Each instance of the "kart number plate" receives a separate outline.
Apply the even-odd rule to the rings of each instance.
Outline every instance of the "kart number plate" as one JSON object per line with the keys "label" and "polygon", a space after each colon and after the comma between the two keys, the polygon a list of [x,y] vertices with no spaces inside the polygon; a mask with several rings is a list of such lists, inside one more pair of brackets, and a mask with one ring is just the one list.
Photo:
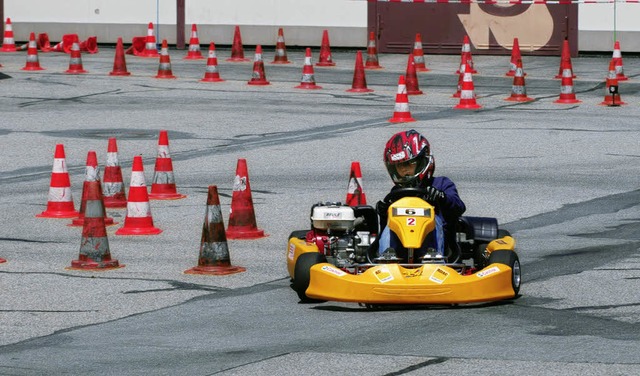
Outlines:
{"label": "kart number plate", "polygon": [[393,216],[402,216],[423,217],[430,217],[431,215],[431,210],[427,208],[394,208]]}

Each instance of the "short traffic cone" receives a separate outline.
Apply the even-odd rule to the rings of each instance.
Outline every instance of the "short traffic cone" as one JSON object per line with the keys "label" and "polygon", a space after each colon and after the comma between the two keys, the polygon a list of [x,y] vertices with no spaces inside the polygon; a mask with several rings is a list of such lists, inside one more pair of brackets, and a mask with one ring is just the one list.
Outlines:
{"label": "short traffic cone", "polygon": [[534,99],[527,96],[524,75],[521,58],[518,58],[516,62],[516,66],[511,95],[507,98],[504,99],[507,101],[513,101],[522,102],[533,101]]}
{"label": "short traffic cone", "polygon": [[210,42],[208,53],[208,57],[205,71],[204,78],[199,81],[206,82],[220,82],[225,81],[220,78],[216,53],[215,46],[214,42]]}
{"label": "short traffic cone", "polygon": [[619,92],[611,92],[611,87],[618,87],[618,80],[616,76],[615,60],[616,59],[612,58],[609,65],[609,72],[606,81],[605,94],[603,102],[600,103],[600,105],[615,106],[625,105],[626,103],[622,101]]}
{"label": "short traffic cone", "polygon": [[186,196],[177,192],[173,170],[172,161],[170,154],[169,145],[168,132],[165,130],[161,130],[159,134],[158,145],[158,150],[155,165],[153,180],[149,197],[150,199],[163,200],[173,200],[185,198]]}
{"label": "short traffic cone", "polygon": [[14,37],[11,20],[11,19],[7,17],[5,26],[3,43],[0,52],[16,52],[17,50],[15,43]]}
{"label": "short traffic cone", "polygon": [[619,81],[624,81],[628,80],[624,73],[623,62],[621,54],[620,43],[619,41],[615,41],[613,55],[616,78]]}
{"label": "short traffic cone", "polygon": [[147,35],[145,41],[145,46],[143,52],[138,56],[149,58],[155,58],[160,56],[157,49],[157,45],[156,38],[154,32],[154,26],[152,22],[149,22]]}
{"label": "short traffic cone", "polygon": [[367,88],[366,78],[363,64],[362,53],[361,51],[357,51],[356,56],[354,72],[353,80],[351,89],[345,90],[348,92],[355,92],[359,93],[368,92],[373,92],[373,90]]}
{"label": "short traffic cone", "polygon": [[369,40],[367,46],[367,58],[365,64],[364,69],[382,69],[383,67],[379,65],[379,61],[376,43],[375,37],[375,33],[373,31],[369,33]]}
{"label": "short traffic cone", "polygon": [[311,52],[311,48],[306,48],[306,52],[305,59],[302,71],[302,76],[301,80],[300,85],[293,87],[299,89],[320,89],[323,87],[316,85],[314,74],[314,69],[311,61],[312,57]]}
{"label": "short traffic cone", "polygon": [[51,177],[48,198],[47,209],[35,217],[48,218],[74,218],[80,214],[75,210],[71,191],[70,178],[67,170],[65,153],[63,144],[57,144],[55,148],[53,167]]}
{"label": "short traffic cone", "polygon": [[125,55],[122,38],[118,36],[116,47],[114,61],[113,66],[113,70],[108,74],[111,76],[129,76],[131,73],[127,71]]}
{"label": "short traffic cone", "polygon": [[408,95],[420,95],[424,92],[420,90],[419,85],[415,64],[415,55],[409,53],[409,56],[406,71],[406,87]]}
{"label": "short traffic cone", "polygon": [[168,45],[166,39],[163,39],[162,46],[159,59],[159,63],[158,72],[155,78],[162,79],[174,79],[177,77],[172,74],[172,69],[170,60],[170,56],[168,52]]}
{"label": "short traffic cone", "polygon": [[288,64],[292,62],[288,60],[286,49],[285,41],[283,33],[283,28],[279,28],[277,37],[276,42],[276,49],[274,59],[270,64]]}
{"label": "short traffic cone", "polygon": [[519,41],[517,37],[514,37],[509,68],[508,72],[504,75],[511,77],[515,76],[516,71],[517,67],[517,63],[518,59],[521,59],[521,54],[519,46]]}
{"label": "short traffic cone", "polygon": [[151,213],[144,173],[143,161],[141,156],[135,156],[133,162],[129,190],[128,194],[127,211],[123,226],[114,233],[117,235],[156,235],[162,233],[161,229],[154,227],[153,219]]}
{"label": "short traffic cone", "polygon": [[231,57],[225,60],[231,62],[242,62],[249,61],[249,59],[244,57],[244,52],[240,28],[237,24],[235,27],[232,48],[231,53]]}
{"label": "short traffic cone", "polygon": [[561,58],[560,63],[559,70],[558,74],[553,78],[558,79],[563,79],[564,75],[565,64],[571,69],[572,74],[572,78],[576,78],[576,75],[573,73],[570,52],[570,48],[568,40],[564,38],[561,53]]}
{"label": "short traffic cone", "polygon": [[248,82],[249,85],[269,85],[270,83],[266,78],[266,76],[263,59],[262,58],[262,49],[261,45],[257,45],[256,47],[254,61],[253,70],[251,78]]}
{"label": "short traffic cone", "polygon": [[28,45],[26,63],[22,70],[34,71],[45,70],[40,65],[39,61],[38,54],[37,44],[35,38],[35,33],[31,32],[30,35],[30,39]]}
{"label": "short traffic cone", "polygon": [[107,157],[105,166],[103,184],[103,199],[105,207],[110,208],[125,208],[127,204],[125,189],[123,181],[122,170],[118,158],[118,151],[117,142],[115,137],[111,137],[108,141]]}
{"label": "short traffic cone", "polygon": [[192,26],[190,39],[188,49],[187,55],[183,59],[189,60],[193,60],[204,59],[202,55],[200,47],[200,42],[197,33],[197,27],[195,23]]}
{"label": "short traffic cone", "polygon": [[50,52],[51,50],[51,46],[49,37],[47,33],[39,33],[37,39],[38,48],[39,48],[41,52]]}
{"label": "short traffic cone", "polygon": [[581,101],[576,99],[573,83],[573,75],[571,66],[569,60],[563,60],[563,67],[561,85],[561,90],[559,98],[553,103],[566,104],[570,104],[581,103]]}
{"label": "short traffic cone", "polygon": [[91,54],[95,54],[99,52],[98,50],[97,37],[98,36],[90,36],[85,41],[80,43],[80,51],[82,52],[86,52]]}
{"label": "short traffic cone", "polygon": [[360,167],[360,163],[357,161],[352,161],[351,167],[348,186],[348,190],[346,198],[346,204],[350,206],[366,205],[366,195],[364,192],[362,182],[362,176]]}
{"label": "short traffic cone", "polygon": [[79,42],[79,38],[77,34],[66,34],[64,35],[63,35],[62,39],[59,43],[52,47],[52,51],[55,52],[60,52],[69,54],[71,51],[72,46],[75,41]]}
{"label": "short traffic cone", "polygon": [[[461,56],[465,63],[465,66],[469,65],[470,71],[473,74],[479,73],[474,69],[474,65],[471,51],[470,42],[468,35],[464,35],[461,50]],[[462,73],[459,71],[455,73]]]}
{"label": "short traffic cone", "polygon": [[246,159],[238,159],[236,174],[234,181],[232,199],[229,220],[229,225],[226,232],[227,238],[232,239],[251,239],[265,237],[264,230],[257,228],[247,167]]}
{"label": "short traffic cone", "polygon": [[411,115],[409,108],[408,98],[405,81],[405,77],[401,75],[399,79],[393,116],[389,120],[389,122],[396,123],[407,122],[411,122],[416,121]]}
{"label": "short traffic cone", "polygon": [[[82,199],[78,218],[73,219],[69,226],[84,226],[85,222],[88,201],[97,199],[94,186],[96,183],[101,190],[101,187],[98,163],[97,162],[97,156],[95,151],[89,151],[87,156],[85,172],[85,180],[83,184]],[[107,216],[103,208],[102,212],[104,213],[103,224],[106,225],[112,225],[116,224],[112,218]],[[103,203],[102,193],[99,191],[101,203]]]}
{"label": "short traffic cone", "polygon": [[[426,66],[425,62],[424,53],[422,42],[422,38],[420,33],[416,33],[414,44],[412,55],[413,55],[413,60],[415,64],[415,70],[418,72],[426,72],[430,71]],[[407,76],[407,85],[409,80]]]}
{"label": "short traffic cone", "polygon": [[138,36],[132,38],[132,43],[130,47],[125,50],[125,54],[137,56],[144,57],[145,50],[146,46],[146,41],[147,37],[145,36]]}
{"label": "short traffic cone", "polygon": [[69,68],[63,73],[70,74],[81,74],[88,73],[83,67],[80,49],[79,50],[78,40],[76,39],[73,43],[71,48],[70,55],[70,59]]}
{"label": "short traffic cone", "polygon": [[324,67],[337,65],[332,61],[332,58],[329,39],[328,30],[324,29],[323,32],[319,60],[319,61],[314,65]]}
{"label": "short traffic cone", "polygon": [[83,192],[83,199],[86,203],[85,215],[82,224],[83,228],[79,256],[78,260],[73,260],[71,264],[67,269],[90,270],[102,270],[122,267],[116,259],[112,259],[110,253],[105,220],[106,216],[100,184],[99,175],[97,165],[97,158],[94,151],[90,151],[87,160],[87,167]]}
{"label": "short traffic cone", "polygon": [[458,105],[454,106],[455,109],[478,109],[482,107],[481,105],[477,104],[473,81],[473,78],[471,70],[471,66],[468,59],[465,67],[465,71],[461,85],[460,100]]}
{"label": "short traffic cone", "polygon": [[208,189],[207,206],[203,226],[198,261],[198,265],[185,271],[186,274],[215,275],[226,275],[245,271],[245,268],[231,265],[223,218],[221,211],[218,193],[216,185],[210,185]]}

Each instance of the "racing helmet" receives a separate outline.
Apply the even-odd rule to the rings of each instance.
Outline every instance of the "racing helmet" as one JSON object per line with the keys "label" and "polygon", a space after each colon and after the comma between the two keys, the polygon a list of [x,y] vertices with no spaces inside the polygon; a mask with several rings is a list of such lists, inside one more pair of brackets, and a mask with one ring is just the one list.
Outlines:
{"label": "racing helmet", "polygon": [[[385,146],[383,158],[385,165],[390,176],[395,184],[405,187],[418,187],[422,181],[430,179],[433,175],[435,168],[435,161],[430,152],[430,145],[427,139],[415,130],[411,130],[399,132],[393,135],[388,141]],[[407,174],[404,170],[402,176],[398,169],[398,165],[414,165],[413,173]]]}

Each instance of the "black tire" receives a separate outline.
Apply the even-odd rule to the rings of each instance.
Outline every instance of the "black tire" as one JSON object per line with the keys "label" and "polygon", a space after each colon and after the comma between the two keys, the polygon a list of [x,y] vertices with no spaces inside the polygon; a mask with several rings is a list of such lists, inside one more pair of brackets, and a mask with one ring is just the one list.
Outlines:
{"label": "black tire", "polygon": [[325,262],[327,261],[325,256],[315,252],[311,252],[309,253],[304,253],[299,256],[296,262],[294,270],[294,279],[292,283],[292,287],[302,302],[306,303],[315,302],[321,302],[321,300],[312,299],[307,297],[305,293],[307,288],[309,287],[310,279],[310,268],[314,265]]}
{"label": "black tire", "polygon": [[497,250],[492,252],[489,258],[489,264],[497,263],[506,265],[510,267],[512,271],[512,276],[511,280],[513,289],[516,297],[518,295],[521,284],[521,269],[519,259],[517,255],[514,251],[508,250]]}
{"label": "black tire", "polygon": [[508,230],[504,229],[499,229],[497,233],[497,239],[502,238],[506,236],[511,236],[511,234]]}
{"label": "black tire", "polygon": [[308,232],[308,230],[295,230],[297,231],[293,231],[289,236],[288,239],[295,238],[301,239],[305,239]]}

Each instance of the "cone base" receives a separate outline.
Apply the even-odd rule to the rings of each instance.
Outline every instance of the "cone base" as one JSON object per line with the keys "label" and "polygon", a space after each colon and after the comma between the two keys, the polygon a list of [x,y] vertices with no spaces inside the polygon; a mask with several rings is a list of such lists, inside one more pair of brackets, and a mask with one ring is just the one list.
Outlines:
{"label": "cone base", "polygon": [[575,104],[583,102],[581,100],[573,99],[559,99],[555,101],[554,102],[554,103],[563,104]]}
{"label": "cone base", "polygon": [[130,76],[131,74],[130,72],[126,71],[119,72],[115,71],[113,71],[109,73],[109,76]]}
{"label": "cone base", "polygon": [[119,264],[118,260],[113,260],[100,262],[85,260],[73,260],[70,267],[66,267],[65,270],[107,270],[121,268],[125,266]]}
{"label": "cone base", "polygon": [[197,55],[193,56],[186,56],[182,59],[185,60],[201,60],[205,59],[205,57],[201,55]]}
{"label": "cone base", "polygon": [[70,69],[63,72],[66,74],[84,74],[89,72],[83,69]]}
{"label": "cone base", "polygon": [[287,60],[285,61],[279,61],[273,60],[275,61],[270,62],[270,64],[289,64],[293,62]]}
{"label": "cone base", "polygon": [[154,200],[176,200],[186,198],[187,196],[182,194],[176,193],[150,193],[148,196],[149,199]]}
{"label": "cone base", "polygon": [[226,59],[227,62],[247,62],[251,60],[247,58],[233,57],[231,58]]}
{"label": "cone base", "polygon": [[316,66],[323,67],[332,67],[336,65],[336,63],[330,62],[318,62],[314,65]]}
{"label": "cone base", "polygon": [[253,239],[265,237],[267,236],[262,229],[256,228],[252,229],[232,228],[228,228],[226,232],[226,239]]}
{"label": "cone base", "polygon": [[16,47],[14,46],[12,47],[2,47],[2,49],[0,49],[0,52],[18,52]]}
{"label": "cone base", "polygon": [[228,265],[230,266],[197,266],[183,272],[186,274],[211,275],[226,275],[233,274],[246,271],[246,269],[242,267]]}
{"label": "cone base", "polygon": [[36,217],[41,218],[74,218],[79,216],[79,212],[75,211],[48,211],[44,211],[36,216]]}
{"label": "cone base", "polygon": [[410,91],[407,91],[407,94],[410,95],[420,95],[424,94],[423,91],[419,90],[414,90]]}
{"label": "cone base", "polygon": [[419,72],[427,72],[431,71],[430,69],[425,67],[426,68],[420,68],[416,67],[416,71]]}
{"label": "cone base", "polygon": [[247,85],[252,85],[263,86],[270,85],[270,82],[268,81],[248,81]]}
{"label": "cone base", "polygon": [[141,54],[135,56],[137,56],[147,58],[156,58],[160,57],[160,55],[157,51],[153,50],[146,50],[141,53]]}
{"label": "cone base", "polygon": [[615,104],[613,101],[611,97],[605,97],[605,99],[598,105],[612,106],[616,107],[617,106],[626,105],[627,103],[622,101],[619,97],[616,97]]}
{"label": "cone base", "polygon": [[176,79],[177,77],[173,75],[157,75],[153,77],[157,79]]}
{"label": "cone base", "polygon": [[395,116],[391,118],[388,121],[392,123],[412,122],[414,122],[417,120],[410,116],[408,117],[401,117],[393,115]]}
{"label": "cone base", "polygon": [[199,81],[201,82],[223,82],[226,80],[219,78],[204,78]]}
{"label": "cone base", "polygon": [[28,71],[38,71],[45,70],[44,68],[37,66],[39,67],[28,67],[24,66],[26,67],[21,68],[21,70]]}
{"label": "cone base", "polygon": [[373,89],[363,88],[352,88],[345,91],[347,92],[364,93],[372,92],[374,91]]}
{"label": "cone base", "polygon": [[155,235],[159,234],[163,232],[163,230],[153,227],[135,228],[131,228],[123,227],[121,228],[115,232],[115,235]]}
{"label": "cone base", "polygon": [[478,109],[482,108],[482,106],[478,104],[459,104],[455,106],[454,105],[454,109],[462,109],[469,110]]}
{"label": "cone base", "polygon": [[366,70],[368,69],[373,70],[378,69],[382,69],[385,68],[379,65],[366,66],[365,64],[364,69]]}
{"label": "cone base", "polygon": [[532,101],[535,99],[525,96],[518,96],[516,97],[512,96],[504,99],[505,101],[524,102]]}
{"label": "cone base", "polygon": [[299,85],[294,87],[296,89],[304,89],[311,90],[322,89],[322,87],[315,84],[309,84],[303,83]]}
{"label": "cone base", "polygon": [[[72,227],[79,227],[84,226],[85,221],[83,216],[83,218],[79,218],[75,219],[69,224],[67,224],[67,226]],[[106,226],[110,226],[118,224],[118,222],[115,222],[113,218],[109,217],[108,217],[104,219],[104,225]]]}
{"label": "cone base", "polygon": [[616,79],[619,81],[627,81],[628,79],[628,77],[627,77],[623,75],[624,76],[616,76]]}

